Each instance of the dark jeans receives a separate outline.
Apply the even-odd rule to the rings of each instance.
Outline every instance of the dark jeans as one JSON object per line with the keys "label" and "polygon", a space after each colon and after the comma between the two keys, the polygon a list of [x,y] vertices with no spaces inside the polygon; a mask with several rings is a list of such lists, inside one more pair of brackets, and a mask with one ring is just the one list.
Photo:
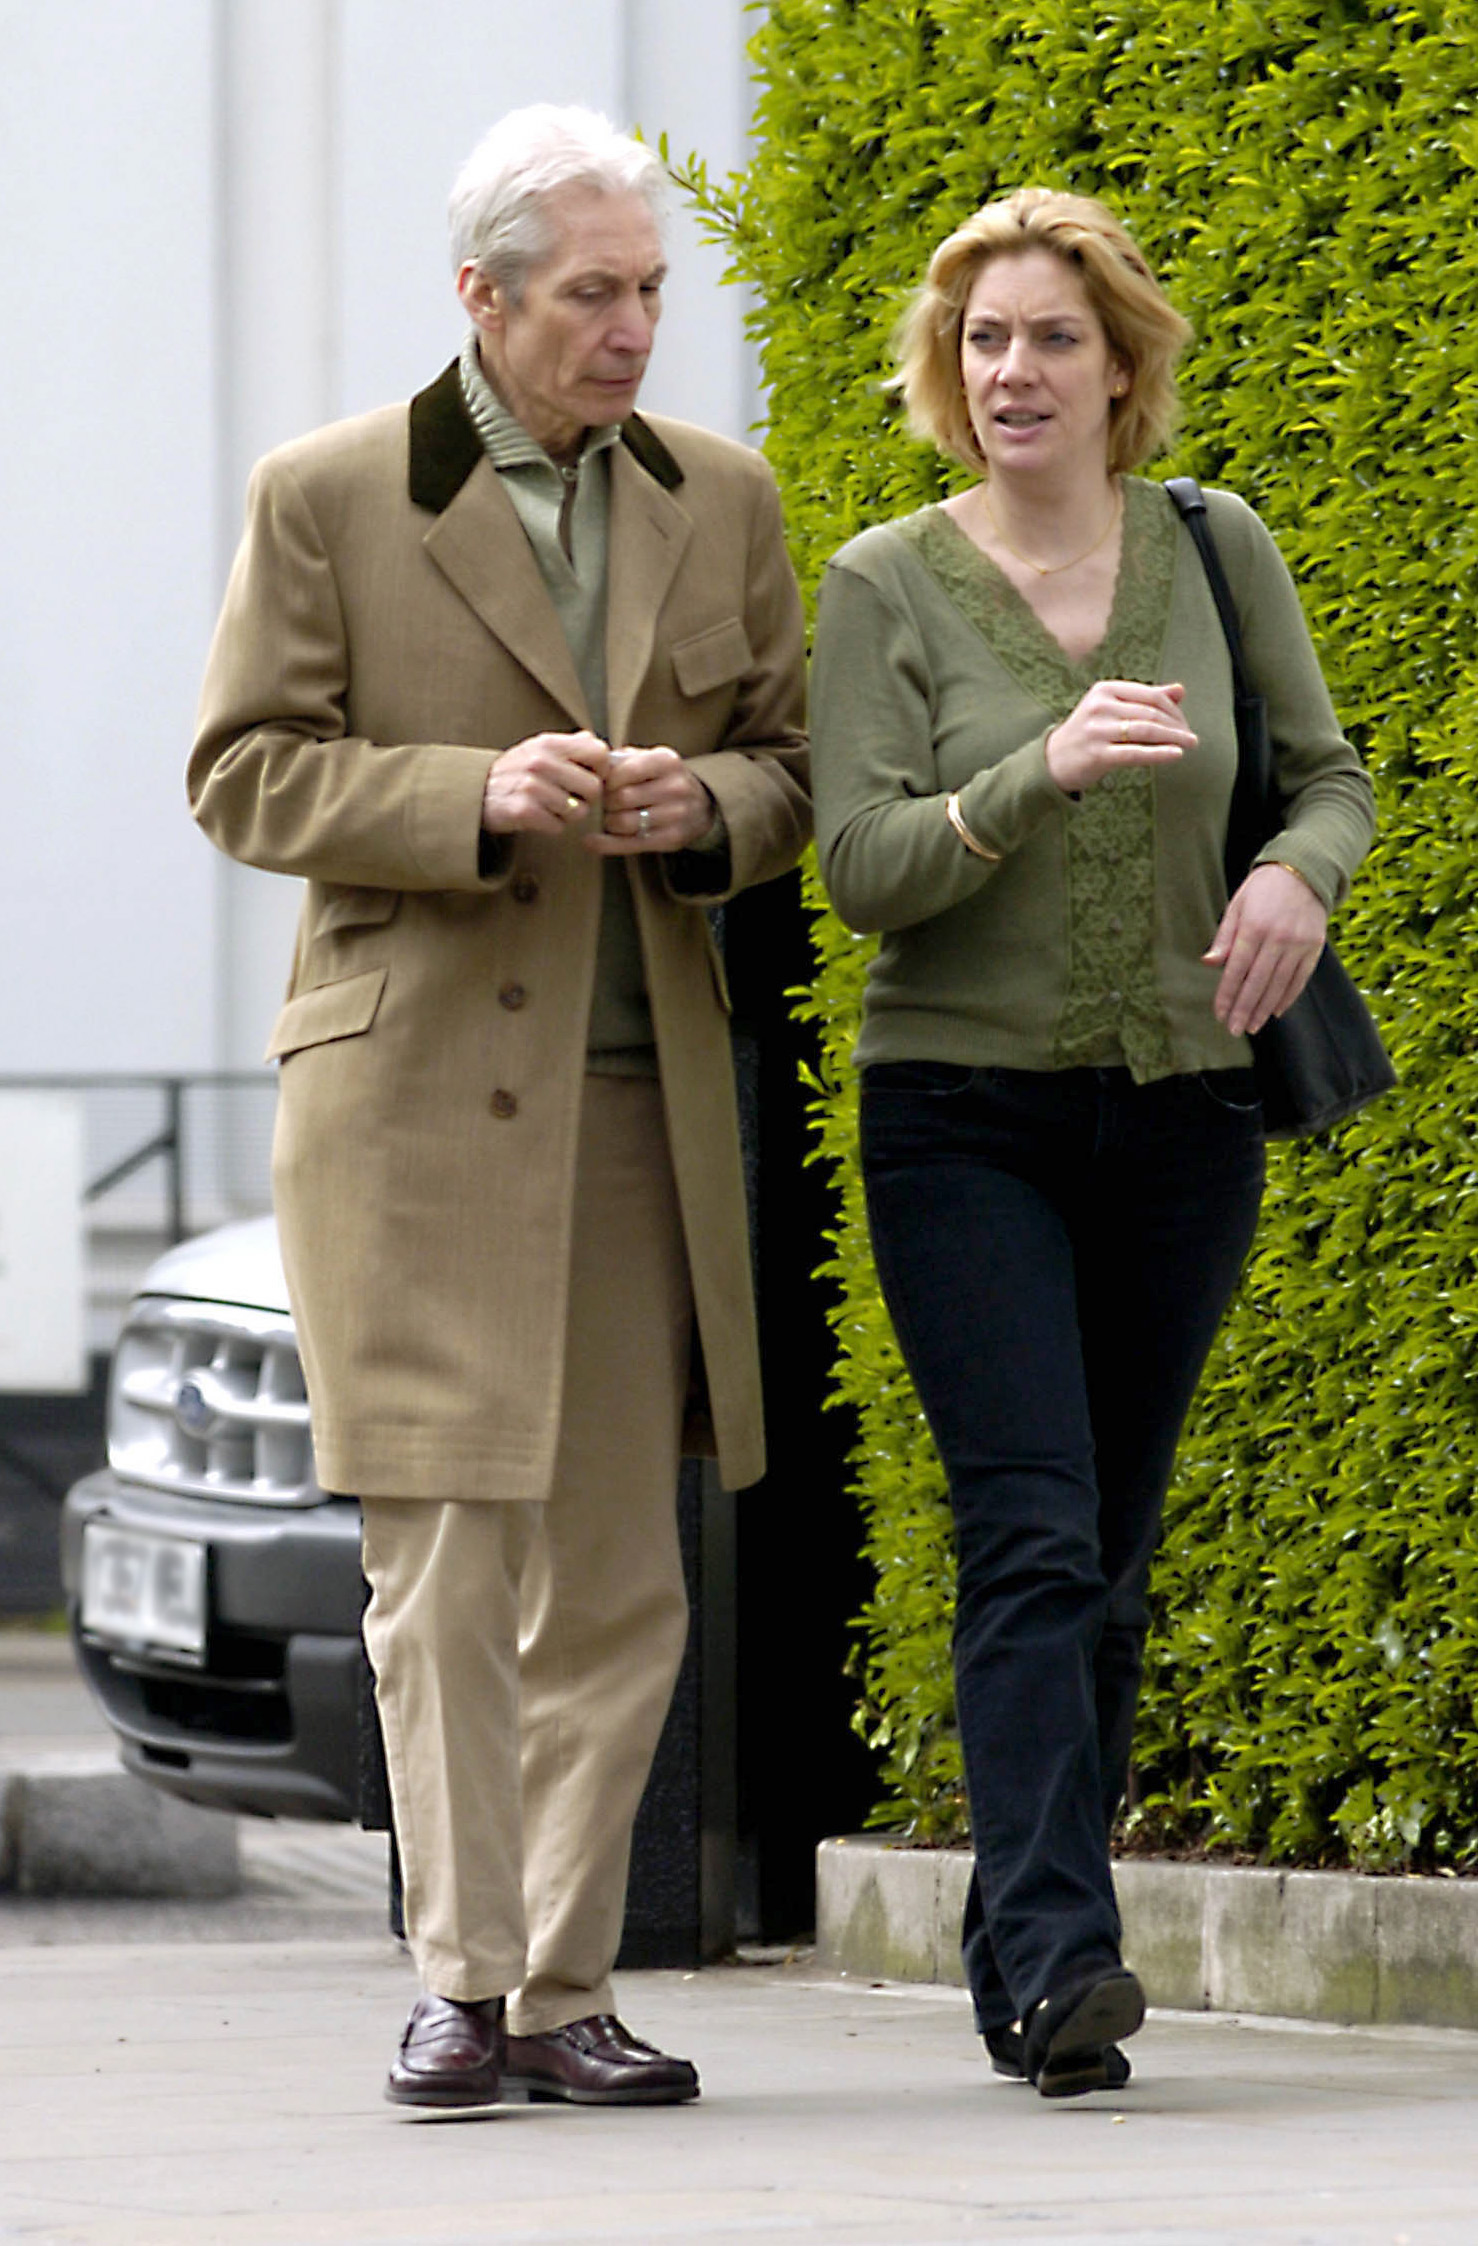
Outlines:
{"label": "dark jeans", "polygon": [[1181,1075],[1139,1087],[1118,1067],[1041,1073],[923,1062],[872,1065],[862,1079],[862,1152],[873,1241],[883,1292],[948,1477],[957,1541],[956,1697],[977,1860],[964,1928],[965,1965],[981,2029],[1009,2022],[1090,1965],[1117,1962],[1120,1931],[1107,1840],[1126,1783],[1147,1621],[1145,1587],[1181,1424],[1255,1228],[1264,1174],[1261,1122],[1250,1071]]}

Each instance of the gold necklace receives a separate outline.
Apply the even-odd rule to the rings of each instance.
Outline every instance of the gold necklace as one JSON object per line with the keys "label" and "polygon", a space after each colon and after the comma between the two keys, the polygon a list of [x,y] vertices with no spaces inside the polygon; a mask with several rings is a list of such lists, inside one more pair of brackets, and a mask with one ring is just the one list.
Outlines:
{"label": "gold necklace", "polygon": [[1038,564],[1020,552],[1008,537],[991,508],[987,487],[983,483],[980,487],[985,512],[995,533],[1012,557],[1041,577],[1063,573],[1091,557],[1107,540],[1122,512],[1122,491],[1116,487],[1108,522],[1090,546],[1066,562],[1049,565]]}

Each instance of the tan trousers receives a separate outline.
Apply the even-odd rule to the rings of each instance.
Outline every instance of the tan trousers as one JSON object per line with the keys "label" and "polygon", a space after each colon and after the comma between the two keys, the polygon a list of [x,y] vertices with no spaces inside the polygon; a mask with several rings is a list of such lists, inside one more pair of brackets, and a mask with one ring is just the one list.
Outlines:
{"label": "tan trousers", "polygon": [[581,1120],[560,1444],[547,1502],[363,1501],[365,1568],[372,1589],[364,1631],[375,1674],[404,1879],[407,1938],[427,1989],[466,2002],[508,1992],[511,2031],[531,2035],[615,2006],[609,1981],[623,1922],[630,1835],[684,1650],[688,1619],[674,1506],[692,1325],[691,1291],[658,1085],[650,1080],[587,1076]]}

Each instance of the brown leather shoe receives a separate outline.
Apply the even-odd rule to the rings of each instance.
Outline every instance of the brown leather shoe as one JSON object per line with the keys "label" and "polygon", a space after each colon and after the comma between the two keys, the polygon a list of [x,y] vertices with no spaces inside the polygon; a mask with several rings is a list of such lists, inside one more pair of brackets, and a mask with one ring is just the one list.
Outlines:
{"label": "brown leather shoe", "polygon": [[468,2003],[426,1993],[419,1996],[411,2012],[384,2091],[390,2101],[406,2105],[447,2109],[485,2106],[498,2102],[505,2033],[503,1997]]}
{"label": "brown leather shoe", "polygon": [[581,2104],[663,2104],[689,2101],[699,2094],[698,2074],[690,2062],[663,2053],[636,2038],[612,2015],[593,2015],[539,2035],[507,2037],[503,2087],[505,2095],[526,2097],[530,2102],[560,2101]]}

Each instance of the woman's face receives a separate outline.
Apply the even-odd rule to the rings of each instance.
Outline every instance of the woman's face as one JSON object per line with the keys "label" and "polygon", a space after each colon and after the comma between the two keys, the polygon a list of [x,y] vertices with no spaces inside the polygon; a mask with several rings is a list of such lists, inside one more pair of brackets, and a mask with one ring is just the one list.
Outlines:
{"label": "woman's face", "polygon": [[1036,249],[993,257],[978,271],[966,302],[961,332],[961,371],[972,428],[989,470],[1015,476],[1040,470],[1071,474],[1105,474],[1111,401],[1128,392],[1129,369],[1110,348],[1103,326],[1074,267],[1049,250]]}

